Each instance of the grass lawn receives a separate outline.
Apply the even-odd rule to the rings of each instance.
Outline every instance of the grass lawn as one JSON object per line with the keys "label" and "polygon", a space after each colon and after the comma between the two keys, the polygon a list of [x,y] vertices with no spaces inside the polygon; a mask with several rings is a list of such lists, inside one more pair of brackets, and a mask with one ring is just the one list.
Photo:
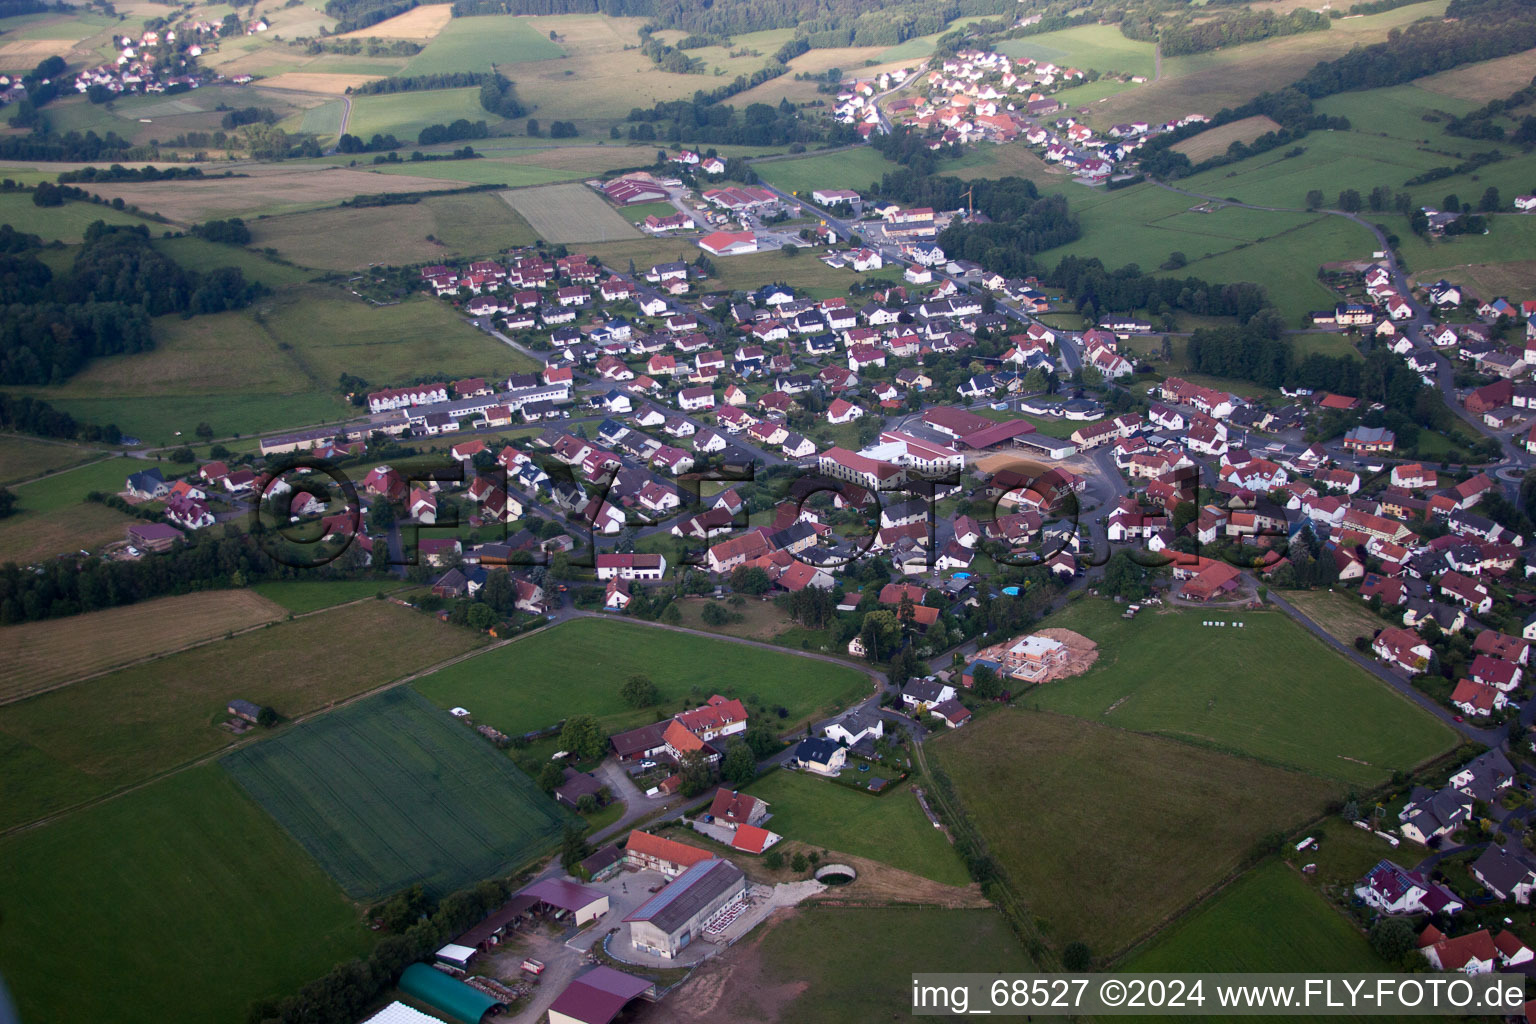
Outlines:
{"label": "grass lawn", "polygon": [[1374,954],[1364,935],[1311,888],[1297,870],[1276,858],[1248,873],[1135,954],[1123,967],[1131,972],[1385,972],[1393,969]]}
{"label": "grass lawn", "polygon": [[253,247],[272,248],[288,260],[321,269],[350,270],[379,264],[400,265],[429,262],[452,262],[498,254],[509,247],[532,244],[537,239],[528,223],[496,195],[483,193],[430,197],[413,204],[355,209],[334,208],[265,218],[252,223]]}
{"label": "grass lawn", "polygon": [[19,480],[29,479],[101,457],[98,451],[77,446],[71,443],[36,440],[24,437],[5,435],[0,437],[0,484],[9,484]]}
{"label": "grass lawn", "polygon": [[1170,740],[1048,714],[1004,710],[927,743],[928,762],[948,772],[966,811],[1057,949],[1081,939],[1101,958],[1128,946],[1238,867],[1264,836],[1313,815],[1342,788],[1318,778]]}
{"label": "grass lawn", "polygon": [[130,517],[102,505],[84,503],[85,496],[94,490],[115,493],[123,488],[127,475],[145,467],[141,461],[124,458],[108,458],[11,488],[15,498],[15,512],[0,522],[0,564],[11,560],[23,565],[47,556],[81,548],[92,549],[109,540],[121,539]]}
{"label": "grass lawn", "polygon": [[[6,652],[0,663],[0,701],[12,702],[104,670],[284,617],[284,608],[249,590],[227,590],[208,593],[171,596],[65,618],[34,621],[0,628],[0,648]],[[80,643],[81,636],[91,637],[91,643]]]}
{"label": "grass lawn", "polygon": [[402,585],[395,581],[351,580],[279,580],[255,584],[251,589],[264,598],[281,606],[291,613],[299,614],[375,596],[381,592],[388,593],[399,589]]}
{"label": "grass lawn", "polygon": [[602,242],[636,237],[639,233],[630,221],[593,190],[584,184],[566,183],[503,192],[500,197],[528,222],[538,235],[552,242]]}
{"label": "grass lawn", "polygon": [[752,290],[765,284],[780,283],[794,288],[798,297],[820,299],[845,296],[853,284],[870,276],[893,277],[890,271],[874,271],[868,274],[832,269],[819,261],[814,252],[802,250],[792,257],[779,251],[713,258],[716,275],[704,285],[706,291]]}
{"label": "grass lawn", "polygon": [[1117,607],[1105,601],[1080,601],[1051,617],[1045,624],[1074,630],[1099,643],[1099,660],[1087,675],[1030,689],[1020,699],[1029,704],[1123,727],[1182,739],[1357,784],[1374,785],[1449,748],[1455,740],[1449,729],[1323,644],[1281,613],[1220,614],[1226,621],[1242,620],[1244,629],[1204,627],[1202,612],[1156,612],[1122,620]]}
{"label": "grass lawn", "polygon": [[532,25],[528,19],[508,16],[481,16],[451,20],[424,49],[407,64],[405,75],[419,75],[466,71],[490,71],[493,65],[511,71],[511,77],[516,78],[518,69],[508,69],[508,65],[563,57],[567,51]]}
{"label": "grass lawn", "polygon": [[8,926],[0,932],[0,962],[24,1020],[110,1020],[133,1024],[188,1024],[241,1019],[252,1000],[289,993],[347,958],[364,954],[375,940],[338,888],[301,849],[215,765],[190,771],[39,829],[0,841],[0,907]]}
{"label": "grass lawn", "polygon": [[907,782],[875,797],[831,781],[781,769],[770,773],[747,788],[751,793],[771,805],[773,831],[810,845],[880,861],[908,872],[951,885],[964,886],[971,882],[964,865],[941,831],[934,828],[920,808]]}
{"label": "grass lawn", "polygon": [[[26,822],[88,798],[141,780],[234,742],[234,736],[220,727],[228,700],[239,697],[273,707],[284,717],[300,716],[474,648],[483,641],[482,636],[388,602],[369,602],[251,632],[85,681],[0,708],[0,744],[10,748],[3,771],[8,798],[0,808],[0,828]],[[105,705],[116,709],[112,716],[98,713]]]}
{"label": "grass lawn", "polygon": [[31,193],[2,193],[0,197],[0,223],[8,224],[18,231],[39,235],[46,242],[56,240],[75,244],[82,240],[86,228],[92,223],[99,220],[111,225],[135,225],[149,223],[152,229],[159,227],[125,211],[118,211],[108,206],[75,200],[67,201],[59,207],[41,208],[33,204]]}
{"label": "grass lawn", "polygon": [[[715,692],[747,699],[756,694],[766,705],[787,707],[788,718],[774,721],[786,727],[811,714],[843,706],[870,691],[864,672],[812,659],[615,620],[586,618],[574,620],[445,669],[411,684],[441,707],[465,706],[480,720],[512,735],[548,727],[573,714],[594,714],[611,734],[656,720],[657,715],[696,706]],[[662,704],[638,711],[627,708],[618,697],[619,686],[632,674],[645,674],[658,684]]]}
{"label": "grass lawn", "polygon": [[805,198],[815,189],[842,188],[865,192],[871,185],[899,166],[871,148],[865,147],[793,159],[775,160],[755,164],[753,168],[762,179],[783,190],[803,193]]}
{"label": "grass lawn", "polygon": [[356,899],[375,899],[419,881],[438,897],[497,873],[511,870],[555,846],[568,815],[507,757],[479,735],[406,688],[397,688],[305,723],[271,741],[242,748],[221,761],[239,783]]}

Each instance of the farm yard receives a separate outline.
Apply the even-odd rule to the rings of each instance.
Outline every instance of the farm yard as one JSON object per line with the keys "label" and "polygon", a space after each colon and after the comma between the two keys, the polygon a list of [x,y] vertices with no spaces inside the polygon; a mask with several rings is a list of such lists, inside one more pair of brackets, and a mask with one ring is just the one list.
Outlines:
{"label": "farm yard", "polygon": [[508,758],[468,728],[408,690],[396,689],[301,725],[275,740],[241,749],[222,761],[237,782],[297,840],[353,899],[377,898],[418,882],[439,896],[545,853],[556,844],[566,815]]}
{"label": "farm yard", "polygon": [[1101,660],[1083,677],[1033,688],[1020,698],[1028,704],[1121,727],[1184,739],[1360,785],[1380,785],[1396,770],[1410,768],[1452,747],[1455,738],[1447,727],[1327,647],[1280,613],[1241,615],[1243,629],[1205,628],[1199,611],[1144,613],[1125,621],[1112,604],[1086,601],[1073,604],[1043,623],[1079,632],[1100,644]]}
{"label": "farm yard", "polygon": [[[564,623],[447,668],[411,684],[440,707],[466,706],[479,720],[511,735],[546,728],[573,714],[595,714],[609,734],[653,721],[656,710],[672,711],[696,706],[715,693],[745,698],[754,694],[769,706],[784,706],[787,714],[772,727],[787,729],[809,716],[847,704],[871,691],[868,676],[860,669],[734,643],[611,620],[584,618]],[[649,675],[661,692],[659,708],[629,710],[619,697],[619,687],[632,674]],[[572,652],[580,652],[579,668],[572,663]]]}
{"label": "farm yard", "polygon": [[[7,703],[43,692],[113,667],[148,658],[227,633],[283,618],[284,608],[248,590],[228,590],[161,598],[99,611],[73,618],[36,621],[0,628],[0,703]],[[89,644],[80,643],[81,635],[92,637]]]}
{"label": "farm yard", "polygon": [[539,236],[550,242],[599,242],[640,237],[635,227],[595,192],[584,184],[570,183],[507,191],[500,194],[510,206],[528,222]]}
{"label": "farm yard", "polygon": [[[948,773],[967,815],[1041,924],[1047,941],[1059,950],[1072,941],[1084,941],[1101,958],[1126,947],[1244,864],[1262,838],[1314,816],[1344,789],[1337,783],[1193,745],[1048,713],[1002,710],[927,743],[928,762]],[[1065,885],[1063,879],[1094,878],[1092,886]],[[1114,658],[1101,644],[1100,666]]]}
{"label": "farm yard", "polygon": [[36,829],[0,840],[0,909],[8,926],[0,930],[0,959],[23,1020],[109,1020],[126,1024],[198,1024],[236,1018],[256,998],[288,994],[343,960],[366,953],[375,940],[338,888],[299,847],[216,766],[204,766]]}
{"label": "farm yard", "polygon": [[[0,772],[8,799],[0,806],[0,829],[24,823],[212,753],[236,741],[234,736],[220,727],[229,699],[242,698],[273,708],[286,718],[296,718],[469,651],[484,642],[483,636],[388,602],[371,601],[284,622],[103,675],[0,707],[0,745],[7,751]],[[78,628],[83,620],[65,620]]]}
{"label": "farm yard", "polygon": [[919,806],[908,783],[901,783],[876,796],[825,779],[785,769],[771,772],[746,788],[751,794],[770,804],[775,831],[812,846],[868,858],[948,885],[965,886],[971,881],[962,862],[942,832],[934,828]]}

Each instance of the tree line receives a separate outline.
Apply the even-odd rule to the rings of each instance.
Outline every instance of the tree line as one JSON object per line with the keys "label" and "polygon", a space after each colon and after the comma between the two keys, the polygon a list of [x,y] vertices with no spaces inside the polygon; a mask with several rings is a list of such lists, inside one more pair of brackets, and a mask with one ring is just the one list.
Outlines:
{"label": "tree line", "polygon": [[[152,166],[131,169],[115,163],[105,169],[88,166],[77,170],[60,172],[55,180],[59,183],[146,182],[201,179],[206,176],[199,167],[169,167],[158,169]],[[208,177],[245,177],[249,175],[228,171]]]}
{"label": "tree line", "polygon": [[847,141],[858,136],[848,125],[823,126],[799,119],[793,106],[786,101],[776,106],[755,102],[742,110],[701,100],[697,95],[693,101],[681,100],[657,103],[650,109],[634,107],[626,118],[632,126],[630,137],[646,141],[690,142],[716,144],[777,145],[823,141]]}
{"label": "tree line", "polygon": [[32,251],[0,255],[0,383],[34,385],[62,382],[93,357],[142,351],[153,347],[150,317],[170,313],[198,314],[241,308],[267,290],[259,284],[246,281],[238,268],[219,268],[203,273],[185,269],[151,247],[146,227],[108,226],[98,220],[87,228],[85,240],[70,269],[58,275]]}
{"label": "tree line", "polygon": [[[1506,128],[1494,119],[1503,115],[1513,116],[1511,111],[1536,101],[1536,77],[1530,84],[1502,99],[1493,99],[1483,106],[1460,117],[1452,118],[1443,129],[1449,134],[1474,139],[1501,141],[1507,136]],[[1536,145],[1536,117],[1526,116],[1520,122],[1510,139],[1525,147]]]}
{"label": "tree line", "polygon": [[0,429],[31,434],[42,437],[79,440],[115,444],[121,440],[122,433],[114,423],[101,426],[77,421],[73,416],[55,408],[46,401],[28,396],[14,396],[0,391]]}

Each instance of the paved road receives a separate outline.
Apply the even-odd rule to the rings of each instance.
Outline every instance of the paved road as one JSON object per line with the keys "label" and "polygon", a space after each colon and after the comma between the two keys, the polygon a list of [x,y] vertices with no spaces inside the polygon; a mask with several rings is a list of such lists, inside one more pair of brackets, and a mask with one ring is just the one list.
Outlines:
{"label": "paved road", "polygon": [[1499,747],[1507,737],[1507,728],[1493,729],[1481,729],[1465,721],[1457,722],[1454,714],[1414,687],[1407,678],[1391,670],[1375,659],[1364,655],[1333,637],[1272,589],[1269,589],[1267,600],[1284,611],[1325,643],[1369,672],[1439,719],[1466,739],[1493,747]]}

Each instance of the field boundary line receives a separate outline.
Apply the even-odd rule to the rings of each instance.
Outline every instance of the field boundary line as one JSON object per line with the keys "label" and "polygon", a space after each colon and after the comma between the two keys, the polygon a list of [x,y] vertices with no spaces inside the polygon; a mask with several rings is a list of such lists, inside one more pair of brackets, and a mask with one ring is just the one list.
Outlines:
{"label": "field boundary line", "polygon": [[[232,752],[263,740],[266,736],[256,735],[236,740],[208,753],[162,770],[146,779],[64,808],[38,819],[0,830],[0,839],[48,825],[57,820],[136,791],[176,774],[218,760]],[[425,676],[477,655],[511,644],[522,638],[540,632],[545,626],[527,633],[459,654],[434,664],[290,719],[288,725],[297,725]],[[321,609],[308,614],[316,614],[332,609]]]}
{"label": "field boundary line", "polygon": [[[120,671],[155,661],[227,639],[231,639],[287,621],[293,621],[378,599],[370,596],[322,608],[300,613],[293,613],[211,637],[189,643],[175,649],[122,662],[97,671],[15,697],[0,699],[0,708]],[[116,607],[132,607],[130,604]]]}
{"label": "field boundary line", "polygon": [[[119,455],[111,453],[104,453],[101,457],[66,467],[25,480],[10,482],[7,487],[18,487],[28,485],[50,479],[56,476],[75,471],[120,457]],[[27,435],[19,435],[12,434],[6,435],[31,440]]]}

